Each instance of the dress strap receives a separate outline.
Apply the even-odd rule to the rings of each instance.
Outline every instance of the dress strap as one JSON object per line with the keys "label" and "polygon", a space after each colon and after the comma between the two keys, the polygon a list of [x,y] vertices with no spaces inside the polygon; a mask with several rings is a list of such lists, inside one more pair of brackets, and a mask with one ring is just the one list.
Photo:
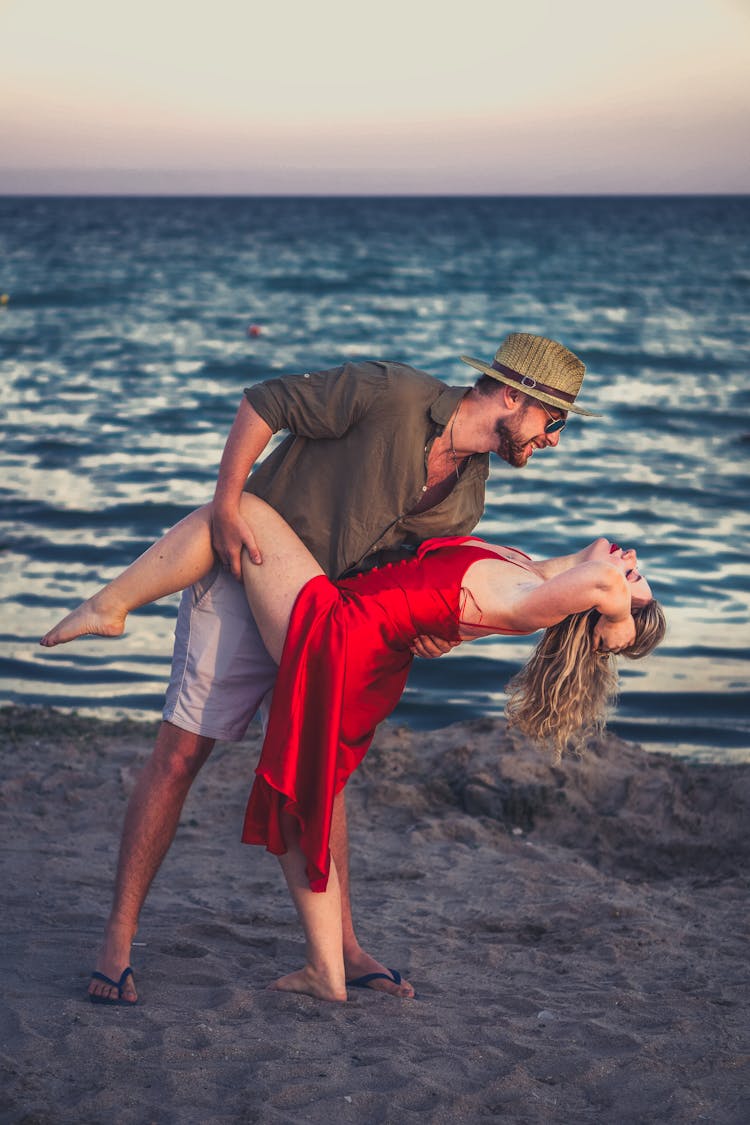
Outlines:
{"label": "dress strap", "polygon": [[428,539],[422,542],[417,549],[416,557],[420,560],[433,551],[448,547],[461,546],[469,541],[474,537],[466,536],[454,536],[452,537],[440,537]]}
{"label": "dress strap", "polygon": [[[489,544],[475,536],[455,536],[453,537],[442,537],[425,540],[417,549],[416,558],[420,560],[425,557],[428,553],[447,548],[463,546],[467,544],[475,545],[478,551],[486,552],[488,557],[498,558],[516,565],[523,565],[516,560],[497,553],[511,549],[499,545]],[[532,563],[533,561],[530,556],[516,548],[511,548],[515,553]]]}

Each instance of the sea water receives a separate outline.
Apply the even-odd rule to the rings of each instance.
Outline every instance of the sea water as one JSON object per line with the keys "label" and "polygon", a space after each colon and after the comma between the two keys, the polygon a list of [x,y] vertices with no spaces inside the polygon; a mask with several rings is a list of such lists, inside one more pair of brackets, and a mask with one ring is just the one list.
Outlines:
{"label": "sea water", "polygon": [[[2,403],[0,696],[7,702],[51,705],[104,715],[157,716],[168,673],[176,597],[135,613],[121,640],[87,639],[51,651],[37,647],[40,634],[189,510],[211,498],[220,452],[245,386],[272,375],[326,368],[365,357],[404,361],[467,388],[475,373],[457,359],[462,352],[490,360],[503,335],[517,329],[557,337],[582,356],[588,369],[581,401],[602,412],[602,419],[571,418],[557,451],[539,452],[522,471],[494,459],[481,534],[541,556],[573,550],[601,534],[638,548],[642,568],[666,609],[670,629],[664,645],[644,663],[623,663],[621,700],[611,727],[650,748],[724,761],[750,757],[747,453],[750,448],[750,198],[0,198],[0,201],[0,364]],[[437,661],[417,661],[396,718],[422,728],[503,711],[504,685],[532,648],[530,638],[481,640]]]}

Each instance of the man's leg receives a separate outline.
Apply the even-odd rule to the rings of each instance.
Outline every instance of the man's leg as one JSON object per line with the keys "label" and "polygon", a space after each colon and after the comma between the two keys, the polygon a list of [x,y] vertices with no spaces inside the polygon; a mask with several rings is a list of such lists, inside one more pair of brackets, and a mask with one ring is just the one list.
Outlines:
{"label": "man's leg", "polygon": [[[344,790],[335,797],[330,838],[331,853],[337,869],[341,901],[344,962],[347,981],[371,973],[387,972],[387,968],[368,954],[361,947],[354,930],[350,897],[348,829]],[[414,998],[415,991],[411,984],[403,979],[399,985],[388,978],[372,981],[369,987],[405,998]]]}
{"label": "man's leg", "polygon": [[[203,580],[184,593],[177,620],[171,680],[167,692],[164,716],[152,755],[141,772],[126,810],[112,908],[95,969],[115,982],[130,963],[130,949],[147,892],[173,840],[190,786],[213,748],[215,739],[234,741],[241,739],[257,704],[273,682],[276,670],[252,621],[242,587],[217,567]],[[106,999],[116,997],[117,989],[93,978],[89,993]],[[136,1000],[132,977],[123,983],[123,1000]]]}
{"label": "man's leg", "polygon": [[[96,970],[116,982],[130,962],[131,946],[137,931],[140,912],[151,884],[175,836],[183,806],[191,785],[214,746],[213,739],[182,730],[168,722],[162,722],[152,754],[140,773],[126,811],[120,847],[112,908],[105,929],[105,937],[96,962]],[[88,993],[106,998],[117,998],[117,990],[100,980],[92,979]],[[137,995],[132,976],[123,984],[123,1000],[135,1001]]]}

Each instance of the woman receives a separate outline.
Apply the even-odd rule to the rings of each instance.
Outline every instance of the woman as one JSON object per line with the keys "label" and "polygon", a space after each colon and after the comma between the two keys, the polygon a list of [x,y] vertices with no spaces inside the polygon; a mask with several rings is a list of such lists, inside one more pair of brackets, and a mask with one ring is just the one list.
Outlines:
{"label": "woman", "polygon": [[[307,962],[304,969],[281,978],[273,987],[335,1000],[346,999],[338,877],[327,846],[333,800],[366,753],[377,724],[390,713],[403,691],[412,657],[410,645],[416,635],[433,634],[450,641],[466,641],[493,633],[519,635],[547,629],[529,663],[510,684],[508,719],[529,735],[550,742],[557,752],[603,723],[607,705],[616,685],[613,651],[638,659],[652,650],[665,634],[664,616],[637,568],[636,554],[600,538],[579,553],[536,563],[515,549],[495,547],[473,538],[427,541],[413,559],[333,584],[284,520],[256,496],[243,496],[243,515],[254,527],[263,562],[259,567],[243,559],[244,586],[267,649],[280,666],[268,729],[246,813],[243,840],[263,844],[278,856],[307,937]],[[196,581],[213,566],[209,507],[188,516],[109,585],[70,614],[41,640],[49,647],[84,633],[120,635],[128,611]]]}

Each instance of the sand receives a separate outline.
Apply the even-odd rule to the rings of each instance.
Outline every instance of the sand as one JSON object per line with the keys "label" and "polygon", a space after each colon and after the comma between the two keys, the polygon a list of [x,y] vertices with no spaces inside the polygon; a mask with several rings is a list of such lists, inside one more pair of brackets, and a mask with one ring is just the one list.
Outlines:
{"label": "sand", "polygon": [[355,907],[365,947],[410,977],[420,997],[412,1002],[354,990],[345,1005],[266,991],[266,983],[301,963],[301,937],[273,858],[238,841],[242,815],[259,744],[255,734],[239,746],[220,745],[193,788],[175,844],[147,902],[133,959],[142,1002],[133,1009],[95,1007],[85,998],[89,970],[107,909],[120,821],[139,764],[147,754],[156,727],[129,722],[110,724],[45,710],[11,708],[0,711],[4,880],[1,1121],[24,1123],[351,1123],[554,1122],[573,1123],[702,1122],[744,1125],[750,1120],[747,945],[750,765],[692,766],[607,737],[581,759],[558,766],[490,719],[426,733],[385,725],[349,792]]}

